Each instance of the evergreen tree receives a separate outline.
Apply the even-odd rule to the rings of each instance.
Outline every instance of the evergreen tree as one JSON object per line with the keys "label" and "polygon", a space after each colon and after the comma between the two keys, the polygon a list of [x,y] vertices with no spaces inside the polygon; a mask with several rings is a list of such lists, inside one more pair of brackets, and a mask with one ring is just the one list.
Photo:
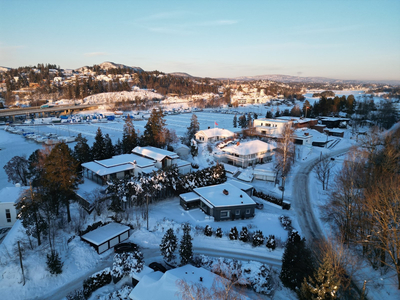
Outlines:
{"label": "evergreen tree", "polygon": [[49,254],[47,254],[47,258],[46,265],[47,263],[47,268],[52,275],[57,275],[62,273],[62,270],[63,264],[61,261],[59,254],[55,251],[51,251],[51,253]]}
{"label": "evergreen tree", "polygon": [[238,238],[238,232],[236,227],[232,227],[230,232],[229,235],[230,240],[237,240]]}
{"label": "evergreen tree", "polygon": [[217,228],[216,232],[215,233],[216,237],[221,238],[222,238],[223,234],[222,229],[221,228]]}
{"label": "evergreen tree", "polygon": [[114,155],[119,155],[123,154],[122,149],[122,143],[120,139],[118,137],[118,139],[115,145],[114,146]]}
{"label": "evergreen tree", "polygon": [[192,242],[192,238],[190,234],[190,230],[191,230],[190,224],[186,223],[187,224],[183,224],[183,234],[182,239],[180,243],[180,247],[179,252],[181,260],[181,265],[185,265],[189,263],[192,259],[193,255]]}
{"label": "evergreen tree", "polygon": [[255,112],[253,118],[254,116],[254,120],[258,119],[258,114],[256,113]]}
{"label": "evergreen tree", "polygon": [[197,114],[193,114],[191,118],[190,126],[188,128],[187,126],[187,131],[185,135],[184,141],[183,141],[185,145],[190,146],[191,146],[191,140],[195,138],[195,134],[199,131],[200,128],[198,119],[196,115]]}
{"label": "evergreen tree", "polygon": [[273,118],[273,115],[271,111],[267,111],[266,116],[266,118]]}
{"label": "evergreen tree", "polygon": [[284,286],[285,286],[293,290],[297,290],[300,288],[304,278],[306,278],[312,275],[314,270],[313,265],[312,255],[310,250],[306,247],[306,243],[304,237],[302,240],[297,231],[293,230],[290,235],[286,244],[282,260],[282,267],[280,275],[280,278]]}
{"label": "evergreen tree", "polygon": [[289,109],[285,109],[282,114],[282,116],[290,116],[290,112]]}
{"label": "evergreen tree", "polygon": [[266,247],[271,250],[275,250],[276,246],[276,242],[275,237],[274,235],[269,235],[267,240],[266,243]]}
{"label": "evergreen tree", "polygon": [[101,160],[106,158],[104,154],[105,144],[104,138],[102,132],[100,128],[98,128],[96,134],[95,138],[95,142],[93,144],[91,151],[93,160]]}
{"label": "evergreen tree", "polygon": [[112,141],[108,133],[107,133],[104,138],[105,149],[104,150],[104,155],[106,159],[111,157],[114,156],[114,147],[112,143]]}
{"label": "evergreen tree", "polygon": [[257,247],[258,246],[262,245],[264,241],[264,237],[262,233],[262,231],[258,230],[253,234],[252,240],[253,246]]}
{"label": "evergreen tree", "polygon": [[236,113],[233,119],[233,127],[236,128],[237,128],[238,122],[237,116]]}
{"label": "evergreen tree", "polygon": [[126,252],[115,254],[113,262],[112,275],[118,278],[125,276],[129,276],[132,278],[135,273],[139,273],[143,270],[144,264],[143,254],[139,251],[135,251],[133,252]]}
{"label": "evergreen tree", "polygon": [[165,125],[166,123],[163,112],[159,109],[153,109],[151,114],[145,126],[145,130],[142,137],[143,144],[147,146],[161,147],[161,148],[165,146],[166,142],[166,130]]}
{"label": "evergreen tree", "polygon": [[278,109],[275,114],[275,118],[282,116],[281,115],[280,110]]}
{"label": "evergreen tree", "polygon": [[193,158],[194,157],[198,155],[198,147],[197,143],[193,138],[191,141],[190,151]]}
{"label": "evergreen tree", "polygon": [[247,242],[249,239],[248,231],[247,227],[242,227],[242,229],[240,233],[239,240],[243,242]]}
{"label": "evergreen tree", "polygon": [[336,273],[332,263],[331,257],[326,253],[321,264],[315,273],[313,278],[308,277],[308,283],[305,277],[300,289],[301,298],[305,299],[326,300],[330,300],[337,299],[337,294],[341,284],[340,275]]}
{"label": "evergreen tree", "polygon": [[134,127],[133,122],[129,115],[128,116],[125,120],[125,123],[123,128],[122,147],[122,153],[126,154],[131,153],[134,148],[138,145],[138,137]]}
{"label": "evergreen tree", "polygon": [[177,238],[172,228],[169,228],[166,233],[162,239],[160,246],[160,250],[162,255],[167,262],[171,262],[175,257],[174,253],[177,247]]}
{"label": "evergreen tree", "polygon": [[243,114],[243,115],[239,117],[239,122],[238,122],[240,127],[242,128],[246,128],[247,124],[246,116]]}
{"label": "evergreen tree", "polygon": [[246,124],[248,128],[252,127],[252,116],[249,112],[247,115],[247,117]]}
{"label": "evergreen tree", "polygon": [[81,168],[81,164],[84,163],[91,161],[92,159],[90,146],[88,145],[87,140],[85,137],[83,137],[81,133],[79,133],[76,139],[76,144],[74,148],[74,152],[73,155],[79,165],[79,168]]}

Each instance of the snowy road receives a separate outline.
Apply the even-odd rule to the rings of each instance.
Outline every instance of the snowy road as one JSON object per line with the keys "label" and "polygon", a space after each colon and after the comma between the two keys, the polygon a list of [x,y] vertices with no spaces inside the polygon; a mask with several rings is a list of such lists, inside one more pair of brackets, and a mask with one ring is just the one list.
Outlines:
{"label": "snowy road", "polygon": [[[269,257],[255,253],[251,253],[247,252],[243,253],[236,251],[224,249],[219,249],[203,247],[198,247],[194,246],[193,249],[194,254],[203,254],[212,257],[223,257],[245,261],[246,260],[252,260],[271,265],[277,267],[281,267],[281,258]],[[34,298],[34,299],[49,300],[63,300],[69,293],[82,288],[83,281],[91,275],[108,267],[112,267],[113,254],[110,254],[107,258],[100,263],[94,268],[88,272],[56,290],[54,290],[49,294]],[[148,264],[154,261],[161,261],[162,257],[158,248],[141,248],[146,264]]]}

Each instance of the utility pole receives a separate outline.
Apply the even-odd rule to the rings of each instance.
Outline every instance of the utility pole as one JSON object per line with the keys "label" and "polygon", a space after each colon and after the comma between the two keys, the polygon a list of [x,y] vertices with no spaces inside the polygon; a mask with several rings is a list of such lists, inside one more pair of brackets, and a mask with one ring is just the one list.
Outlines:
{"label": "utility pole", "polygon": [[25,279],[23,266],[22,259],[22,255],[20,245],[20,241],[18,241],[18,247],[20,259],[20,264],[22,272],[23,280],[23,285],[25,285]]}

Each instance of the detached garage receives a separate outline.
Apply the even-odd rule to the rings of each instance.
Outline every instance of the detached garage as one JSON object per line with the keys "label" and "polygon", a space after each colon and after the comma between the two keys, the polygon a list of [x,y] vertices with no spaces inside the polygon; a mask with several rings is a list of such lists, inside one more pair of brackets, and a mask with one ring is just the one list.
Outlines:
{"label": "detached garage", "polygon": [[112,223],[96,229],[82,236],[81,239],[85,241],[95,248],[98,253],[100,254],[108,250],[113,247],[117,244],[129,238],[129,231],[130,227],[121,224],[115,223]]}

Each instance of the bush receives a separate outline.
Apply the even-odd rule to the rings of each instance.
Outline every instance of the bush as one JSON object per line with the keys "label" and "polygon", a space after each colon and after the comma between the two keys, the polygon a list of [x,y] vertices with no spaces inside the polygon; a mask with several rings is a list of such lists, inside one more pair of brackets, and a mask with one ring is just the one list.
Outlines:
{"label": "bush", "polygon": [[69,293],[66,297],[67,300],[86,300],[85,296],[84,298],[83,290],[81,288],[80,290],[76,290],[72,292]]}
{"label": "bush", "polygon": [[280,221],[285,230],[291,230],[292,228],[291,223],[291,219],[287,216],[281,215],[279,218]]}
{"label": "bush", "polygon": [[104,295],[98,296],[97,300],[115,300],[130,299],[129,296],[133,289],[132,287],[125,285],[127,286],[124,286],[120,289],[111,293]]}
{"label": "bush", "polygon": [[195,163],[191,163],[192,168],[195,169],[199,169],[199,165]]}
{"label": "bush", "polygon": [[47,262],[47,268],[51,274],[56,275],[61,274],[62,272],[63,263],[62,263],[58,253],[55,251],[51,251],[51,253],[49,254],[47,254],[47,259],[46,264]]}
{"label": "bush", "polygon": [[256,247],[262,245],[264,241],[264,237],[262,233],[263,232],[259,230],[257,231],[253,234],[253,236],[252,240],[253,246],[255,246]]}
{"label": "bush", "polygon": [[212,236],[212,227],[211,227],[208,225],[207,224],[204,230],[204,234],[209,237]]}
{"label": "bush", "polygon": [[237,240],[238,238],[238,232],[236,227],[232,227],[230,232],[229,235],[230,240]]}
{"label": "bush", "polygon": [[242,227],[242,229],[240,233],[239,240],[243,242],[248,242],[249,240],[249,236],[248,232],[247,227]]}
{"label": "bush", "polygon": [[94,274],[89,277],[88,279],[84,280],[83,285],[83,294],[87,300],[88,297],[89,298],[92,293],[96,290],[110,283],[111,283],[112,278],[111,269],[107,268]]}
{"label": "bush", "polygon": [[256,197],[260,198],[269,202],[277,205],[282,206],[281,199],[279,199],[273,196],[265,194],[262,192],[254,191],[253,194]]}
{"label": "bush", "polygon": [[221,228],[217,228],[216,232],[215,233],[216,237],[221,238],[222,238],[223,234],[222,229]]}
{"label": "bush", "polygon": [[271,250],[275,250],[276,246],[275,236],[273,235],[269,235],[266,242],[266,247]]}

